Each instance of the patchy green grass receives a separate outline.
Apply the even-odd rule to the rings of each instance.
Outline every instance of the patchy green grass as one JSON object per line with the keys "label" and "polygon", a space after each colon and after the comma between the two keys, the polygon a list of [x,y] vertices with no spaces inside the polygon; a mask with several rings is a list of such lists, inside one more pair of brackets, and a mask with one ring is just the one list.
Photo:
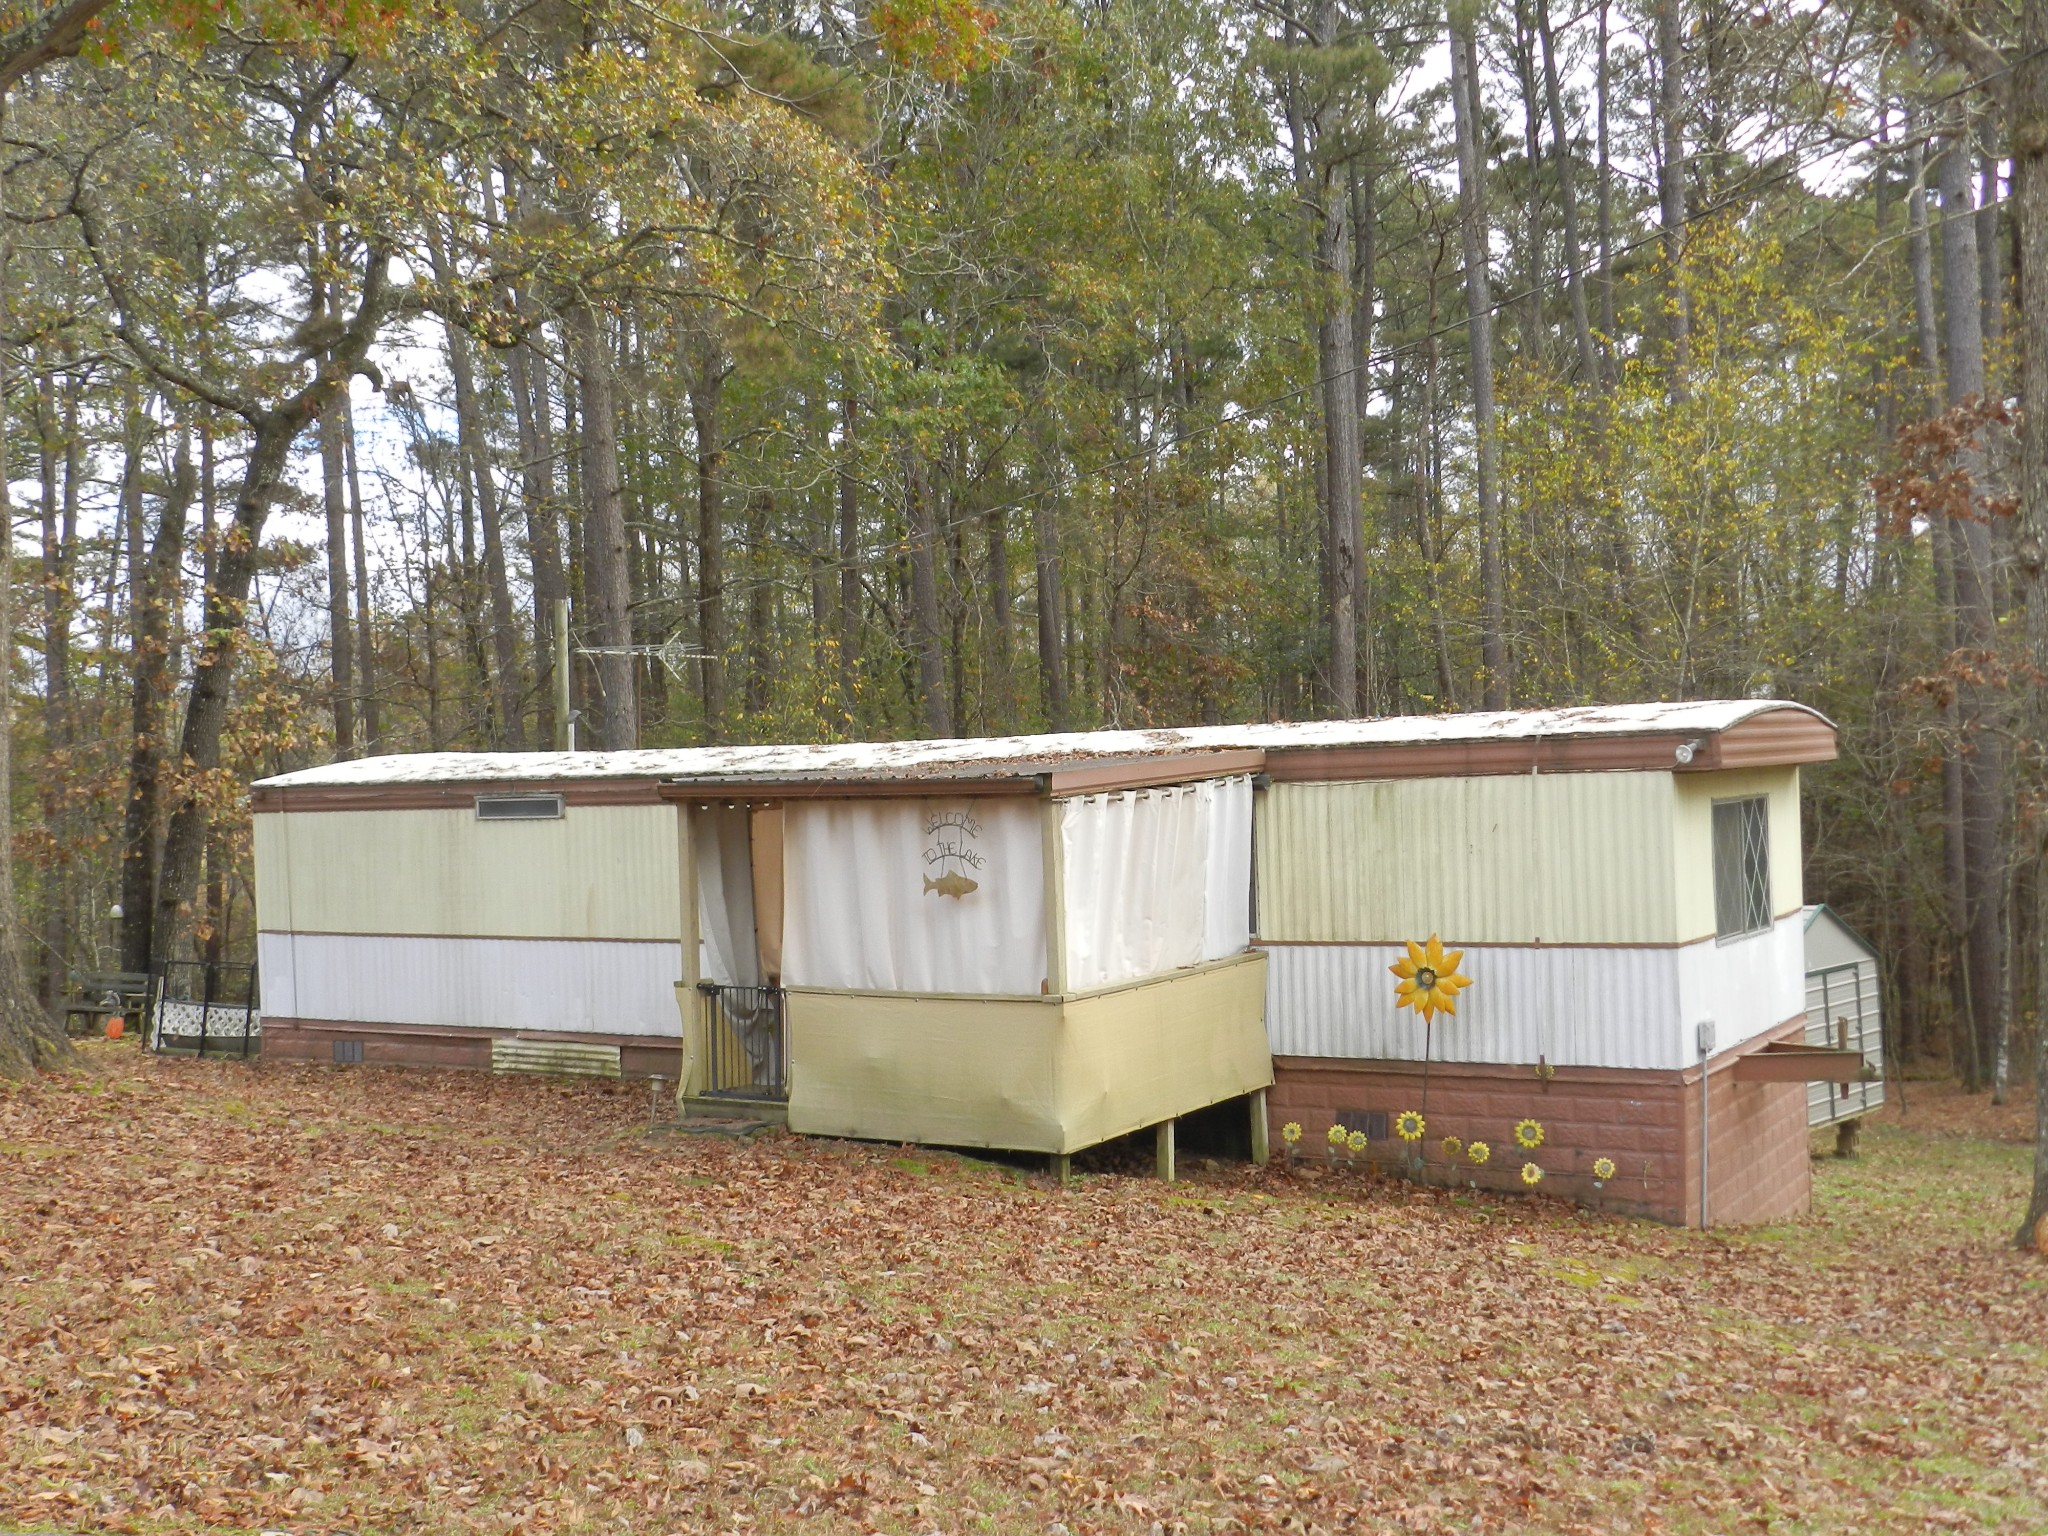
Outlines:
{"label": "patchy green grass", "polygon": [[2005,1246],[2025,1189],[2027,1150],[1940,1107],[1872,1124],[1858,1162],[1819,1161],[1812,1218],[1748,1232],[1688,1233],[1532,1202],[1419,1191],[1344,1173],[1208,1168],[1172,1188],[1141,1177],[1085,1176],[1069,1190],[996,1161],[802,1140],[648,1135],[643,1087],[144,1059],[107,1045],[77,1074],[0,1094],[0,1529],[81,1531],[1216,1532],[1248,1529],[1674,1533],[2048,1530],[2048,1267]]}

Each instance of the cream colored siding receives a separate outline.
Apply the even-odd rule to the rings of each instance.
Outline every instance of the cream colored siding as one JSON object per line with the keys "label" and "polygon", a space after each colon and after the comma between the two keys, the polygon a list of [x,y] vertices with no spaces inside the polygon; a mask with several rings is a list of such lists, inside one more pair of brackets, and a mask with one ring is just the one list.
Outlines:
{"label": "cream colored siding", "polygon": [[678,817],[673,806],[571,806],[561,819],[478,821],[470,808],[266,813],[254,817],[258,923],[265,931],[680,941],[684,923],[679,892]]}
{"label": "cream colored siding", "polygon": [[1671,859],[1674,788],[1670,773],[1617,772],[1274,784],[1262,795],[1257,827],[1258,934],[1264,940],[1284,942],[1387,942],[1437,933],[1460,943],[1536,943],[1652,944],[1679,941]]}
{"label": "cream colored siding", "polygon": [[1678,938],[1688,940],[1716,935],[1712,837],[1712,806],[1715,801],[1761,795],[1767,798],[1772,917],[1776,918],[1799,909],[1803,902],[1799,781],[1797,768],[1777,768],[1671,776],[1676,788],[1673,835],[1678,897]]}

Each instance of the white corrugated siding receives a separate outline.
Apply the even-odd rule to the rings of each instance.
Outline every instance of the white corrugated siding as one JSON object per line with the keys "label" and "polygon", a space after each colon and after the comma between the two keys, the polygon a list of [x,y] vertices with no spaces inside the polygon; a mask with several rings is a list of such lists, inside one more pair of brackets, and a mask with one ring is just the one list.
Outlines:
{"label": "white corrugated siding", "polygon": [[1846,1018],[1848,1046],[1860,1051],[1877,1074],[1876,1081],[1852,1084],[1812,1083],[1808,1085],[1809,1124],[1819,1126],[1862,1115],[1884,1103],[1883,1073],[1884,1069],[1881,989],[1876,962],[1859,955],[1849,967],[1809,973],[1806,978],[1807,1016],[1806,1042],[1830,1047],[1841,1042],[1836,1021]]}
{"label": "white corrugated siding", "polygon": [[[1694,1026],[1701,1017],[1715,1019],[1718,1050],[1753,1038],[1800,1012],[1802,983],[1796,916],[1769,933],[1722,947],[1712,941],[1681,947],[1522,947],[1466,945],[1462,970],[1475,984],[1458,998],[1458,1015],[1437,1021],[1432,1047],[1434,1060],[1673,1070],[1696,1061]],[[1399,945],[1305,945],[1269,944],[1268,1029],[1275,1055],[1420,1060],[1425,1046],[1423,1022],[1409,1011],[1396,1011],[1392,964],[1402,952]]]}
{"label": "white corrugated siding", "polygon": [[1716,1023],[1716,1051],[1724,1051],[1750,1040],[1800,1015],[1805,1008],[1803,914],[1797,912],[1778,920],[1771,930],[1725,944],[1711,939],[1676,949],[1680,987],[1680,1015],[1687,1051],[1693,1052],[1693,1023],[1708,1018]]}
{"label": "white corrugated siding", "polygon": [[1510,775],[1332,783],[1276,783],[1262,795],[1257,829],[1258,935],[1276,941],[1382,943],[1439,932],[1481,943],[1651,944],[1695,936],[1678,933],[1672,875],[1673,775],[1659,772]]}
{"label": "white corrugated siding", "polygon": [[409,937],[382,935],[325,935],[264,932],[258,938],[264,1012],[271,1017],[448,1027],[680,1036],[680,1022],[673,985],[683,976],[681,944]]}
{"label": "white corrugated siding", "polygon": [[562,819],[479,821],[471,809],[265,812],[254,817],[258,917],[264,929],[305,932],[565,938],[672,939],[681,934],[679,827],[674,807],[659,806],[570,806]]}

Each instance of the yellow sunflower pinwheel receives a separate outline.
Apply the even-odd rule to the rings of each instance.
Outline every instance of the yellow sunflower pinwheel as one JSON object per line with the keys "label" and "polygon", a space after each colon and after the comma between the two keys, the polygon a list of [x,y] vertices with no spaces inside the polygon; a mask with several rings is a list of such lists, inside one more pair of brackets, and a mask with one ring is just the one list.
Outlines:
{"label": "yellow sunflower pinwheel", "polygon": [[1408,941],[1405,956],[1389,968],[1398,979],[1396,1008],[1414,1008],[1429,1022],[1438,1011],[1455,1017],[1455,998],[1460,991],[1472,984],[1471,979],[1457,972],[1463,951],[1445,951],[1439,937],[1433,933],[1425,945]]}

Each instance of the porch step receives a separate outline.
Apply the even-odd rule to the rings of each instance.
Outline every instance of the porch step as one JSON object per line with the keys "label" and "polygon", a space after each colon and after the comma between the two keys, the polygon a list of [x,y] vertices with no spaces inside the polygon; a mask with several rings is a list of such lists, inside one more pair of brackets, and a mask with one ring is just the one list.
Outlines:
{"label": "porch step", "polygon": [[741,1098],[729,1095],[685,1095],[678,1100],[681,1111],[688,1118],[753,1122],[757,1124],[787,1125],[787,1102],[782,1100]]}

